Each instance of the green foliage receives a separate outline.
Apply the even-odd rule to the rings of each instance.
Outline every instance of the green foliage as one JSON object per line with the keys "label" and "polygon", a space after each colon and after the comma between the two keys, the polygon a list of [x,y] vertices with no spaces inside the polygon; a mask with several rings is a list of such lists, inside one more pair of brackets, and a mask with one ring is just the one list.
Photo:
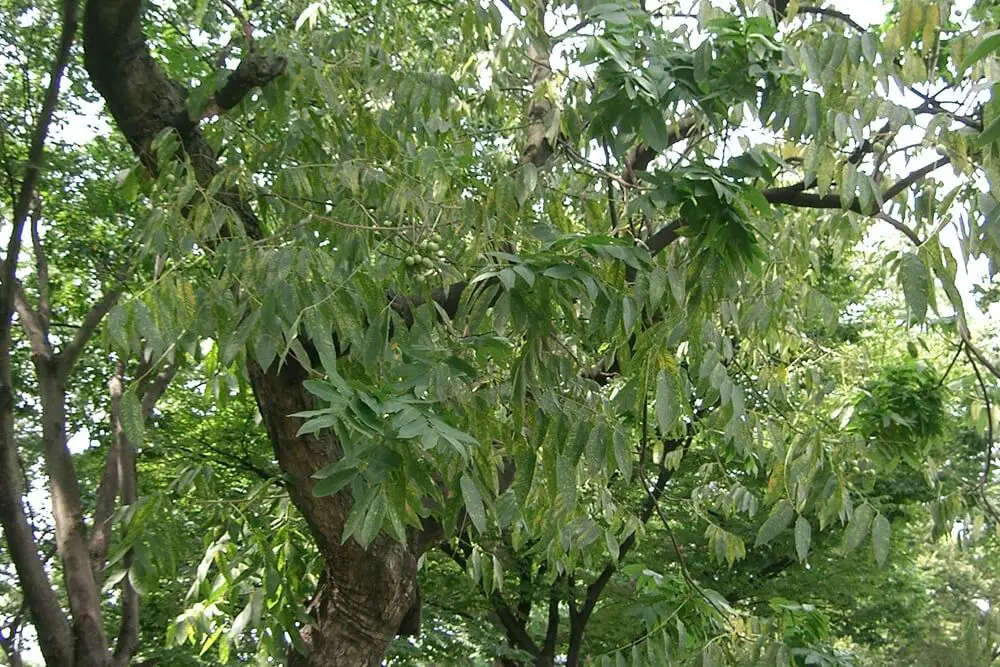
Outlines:
{"label": "green foliage", "polygon": [[940,377],[929,364],[918,361],[910,361],[884,368],[879,378],[868,383],[861,388],[855,406],[854,417],[857,429],[885,461],[903,460],[917,468],[921,467],[929,448],[944,431],[946,419],[944,394]]}
{"label": "green foliage", "polygon": [[[213,179],[201,182],[177,132],[168,128],[151,145],[158,173],[137,165],[116,130],[51,143],[39,191],[54,341],[62,347],[102,290],[123,289],[69,383],[69,430],[90,435],[74,462],[87,501],[95,495],[112,438],[105,384],[116,363],[126,371],[120,423],[138,453],[140,499],[115,513],[106,589],[130,582],[142,593],[141,659],[181,665],[274,662],[298,648],[324,565],[311,528],[292,499],[350,499],[341,537],[376,551],[388,539],[405,544],[430,521],[443,525],[443,542],[421,558],[422,633],[393,643],[387,664],[547,664],[578,650],[584,664],[976,664],[995,649],[994,612],[979,613],[976,601],[998,604],[994,470],[984,479],[1000,391],[980,357],[952,355],[975,340],[988,361],[992,331],[967,307],[965,278],[983,264],[992,279],[1000,262],[996,3],[978,2],[969,17],[952,16],[952,3],[900,0],[881,24],[864,29],[794,1],[777,22],[767,3],[673,3],[651,12],[634,3],[512,3],[275,3],[246,6],[258,48],[287,56],[287,73],[199,127],[222,158]],[[189,108],[202,109],[244,45],[241,27],[225,6],[198,1],[146,9],[144,24],[156,61],[189,90]],[[17,181],[31,143],[26,128],[46,75],[56,9],[4,0],[0,86],[0,160]],[[293,488],[257,419],[246,368],[301,371],[310,409],[290,415],[305,448],[314,435],[335,439],[338,457],[316,463],[307,488]],[[19,328],[14,346],[18,446],[30,488],[47,482],[30,342]],[[97,101],[76,58],[58,118],[67,124]],[[0,551],[0,608],[13,618],[22,603],[6,549]],[[147,419],[140,392],[163,368],[183,369]],[[18,272],[28,302],[39,303],[43,280],[33,247]],[[262,238],[247,238],[225,193],[237,193],[262,221]],[[541,165],[524,158],[539,131],[553,154]],[[954,173],[933,170],[907,183],[914,171],[947,157]],[[110,591],[104,602],[110,624],[118,611]]]}

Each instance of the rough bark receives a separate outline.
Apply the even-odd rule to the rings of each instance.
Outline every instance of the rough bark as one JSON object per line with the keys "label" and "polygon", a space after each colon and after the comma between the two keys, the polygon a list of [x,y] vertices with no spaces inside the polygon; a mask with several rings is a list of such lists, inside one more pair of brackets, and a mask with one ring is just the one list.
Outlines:
{"label": "rough bark", "polygon": [[313,653],[308,658],[296,655],[290,659],[289,665],[377,665],[381,663],[385,650],[416,601],[416,554],[381,534],[366,551],[354,539],[341,544],[342,530],[352,507],[349,492],[318,498],[313,495],[311,475],[328,463],[342,457],[342,449],[332,433],[322,432],[315,436],[297,436],[299,420],[288,418],[289,414],[319,407],[302,387],[305,375],[299,366],[286,364],[280,371],[273,367],[266,371],[251,363],[249,369],[257,401],[281,468],[291,478],[290,493],[293,501],[306,518],[326,563],[324,580],[311,606],[314,624],[305,634]]}

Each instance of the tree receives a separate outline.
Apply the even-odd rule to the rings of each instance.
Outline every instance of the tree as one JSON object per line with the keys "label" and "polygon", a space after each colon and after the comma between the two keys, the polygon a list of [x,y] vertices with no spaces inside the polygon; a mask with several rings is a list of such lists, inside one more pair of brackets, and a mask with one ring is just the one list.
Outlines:
{"label": "tree", "polygon": [[[997,36],[984,30],[995,7],[983,1],[962,17],[946,2],[900,1],[881,26],[866,27],[833,7],[780,3],[700,3],[694,16],[675,3],[351,3],[179,3],[177,14],[132,0],[93,0],[35,7],[7,0],[3,40],[24,76],[3,75],[4,163],[11,202],[0,306],[0,521],[23,603],[49,665],[127,664],[140,650],[140,589],[166,576],[154,558],[193,529],[182,519],[205,516],[216,532],[192,578],[195,603],[172,625],[172,640],[219,648],[221,662],[246,659],[248,639],[292,665],[379,665],[394,639],[420,630],[419,566],[467,570],[478,583],[497,630],[478,630],[505,664],[574,665],[627,652],[657,662],[667,650],[696,661],[800,658],[829,636],[824,619],[789,601],[736,609],[740,591],[807,559],[814,544],[870,545],[877,565],[889,558],[895,500],[890,488],[899,469],[927,472],[935,526],[997,521],[991,500],[996,354],[974,339],[957,279],[959,263],[997,256],[997,101],[979,90],[996,68]],[[630,586],[653,601],[638,634],[586,638],[616,586]],[[85,142],[50,142],[50,127],[95,102],[115,129]],[[36,459],[45,463],[58,568],[46,561],[48,538],[23,495]],[[253,394],[274,459],[234,444],[235,401]],[[248,494],[229,513],[170,506],[171,496],[192,489],[213,495]],[[162,461],[182,449],[233,467],[220,482]],[[982,471],[948,448],[963,426],[984,462]],[[648,552],[673,561],[669,575],[629,560],[649,536]],[[103,446],[74,458],[67,435],[85,427]],[[177,404],[218,423],[206,442]],[[176,484],[139,486],[138,469],[154,477],[180,472]],[[184,399],[193,384],[209,387],[210,406]],[[24,227],[31,234],[31,265],[21,259]],[[706,539],[715,561],[690,558]],[[746,566],[721,593],[724,569]],[[943,228],[957,235],[958,255],[942,242]],[[898,281],[903,303],[879,292]]]}

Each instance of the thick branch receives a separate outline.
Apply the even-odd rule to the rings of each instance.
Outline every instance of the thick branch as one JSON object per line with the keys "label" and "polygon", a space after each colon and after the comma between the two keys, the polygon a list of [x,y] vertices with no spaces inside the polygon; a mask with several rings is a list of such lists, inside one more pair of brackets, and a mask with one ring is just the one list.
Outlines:
{"label": "thick branch", "polygon": [[523,622],[511,608],[499,593],[495,592],[490,597],[491,606],[512,645],[535,656],[541,655],[540,650],[526,629]]}
{"label": "thick branch", "polygon": [[34,363],[38,379],[40,401],[42,408],[42,438],[46,471],[48,475],[57,547],[61,562],[66,593],[73,621],[76,655],[99,664],[107,659],[107,642],[101,614],[101,598],[93,573],[84,524],[80,489],[66,435],[66,391],[58,376],[58,368],[54,360],[35,357]]}
{"label": "thick branch", "polygon": [[[638,181],[636,172],[645,171],[650,163],[659,154],[656,150],[645,144],[638,144],[630,150],[626,158],[623,171],[623,180],[630,184],[634,184]],[[688,113],[668,129],[666,146],[668,147],[694,135],[699,127],[699,117],[693,113]]]}
{"label": "thick branch", "polygon": [[288,60],[284,56],[272,54],[263,54],[259,52],[250,52],[239,64],[236,70],[232,72],[225,83],[215,96],[215,104],[220,110],[225,111],[234,107],[253,89],[267,84],[284,72]]}
{"label": "thick branch", "polygon": [[543,645],[542,654],[543,658],[549,661],[554,661],[556,651],[556,647],[560,618],[559,606],[561,599],[560,583],[564,583],[563,578],[559,578],[553,585],[550,591],[548,614],[545,640]]}
{"label": "thick branch", "polygon": [[[106,456],[101,479],[96,494],[95,506],[88,548],[95,580],[101,581],[110,540],[110,518],[114,510],[119,487],[119,478],[118,474],[120,450],[120,439],[113,436],[111,445]],[[116,406],[112,405],[112,410],[116,410]]]}
{"label": "thick branch", "polygon": [[549,126],[554,109],[554,105],[547,95],[536,93],[551,77],[552,73],[550,64],[551,52],[551,40],[544,30],[545,4],[544,0],[536,0],[533,4],[534,23],[538,28],[538,34],[531,35],[528,51],[528,57],[531,62],[531,83],[536,92],[527,111],[528,123],[528,140],[521,156],[522,163],[531,163],[537,168],[542,167],[553,153],[553,142],[550,138]]}
{"label": "thick branch", "polygon": [[42,560],[38,552],[31,527],[26,516],[23,501],[22,475],[13,441],[12,417],[7,417],[13,408],[9,390],[4,390],[0,399],[0,409],[3,413],[3,440],[0,444],[0,520],[3,526],[8,553],[15,566],[21,590],[38,636],[38,643],[47,663],[53,665],[72,665],[73,653],[73,641],[70,626],[50,583]]}
{"label": "thick branch", "polygon": [[[151,54],[141,27],[142,3],[138,0],[93,0],[87,4],[84,20],[84,63],[95,87],[105,100],[116,123],[136,153],[147,167],[155,173],[157,169],[156,157],[151,149],[152,141],[165,129],[172,128],[176,130],[199,183],[205,188],[220,170],[216,154],[203,135],[195,121],[190,118],[183,87],[170,80]],[[260,221],[249,204],[235,189],[224,187],[216,194],[216,200],[233,211],[239,218],[247,235],[255,240],[261,237]]]}
{"label": "thick branch", "polygon": [[[799,185],[766,189],[762,193],[770,204],[784,204],[798,207],[824,209],[836,209],[843,208],[841,195],[832,193],[824,195],[802,191]],[[882,192],[881,197],[883,202],[890,200],[935,170],[950,163],[950,158],[945,156],[908,174]],[[855,198],[848,210],[864,215],[876,217],[887,221],[906,235],[912,241],[919,245],[920,241],[916,234],[898,222],[881,213],[881,205],[876,201],[869,210],[863,210],[859,200]]]}
{"label": "thick branch", "polygon": [[153,379],[144,382],[140,380],[139,393],[140,402],[144,421],[149,419],[156,404],[163,395],[179,369],[179,365],[176,362],[165,366]]}
{"label": "thick branch", "polygon": [[[110,526],[108,522],[113,512],[120,485],[120,453],[123,439],[117,435],[120,425],[120,403],[122,390],[122,370],[119,364],[109,381],[110,413],[113,435],[96,495],[96,501],[89,547],[92,564],[97,580],[101,580],[100,573],[104,567],[110,536]],[[155,405],[166,389],[178,369],[178,364],[169,364],[152,380],[140,381],[139,396],[143,419],[148,420]],[[146,376],[150,369],[146,363],[141,363],[136,373],[140,376]]]}
{"label": "thick branch", "polygon": [[47,358],[51,356],[51,350],[46,331],[46,326],[39,313],[35,312],[28,303],[18,282],[15,278],[14,289],[14,307],[18,315],[23,331],[27,338],[34,356]]}

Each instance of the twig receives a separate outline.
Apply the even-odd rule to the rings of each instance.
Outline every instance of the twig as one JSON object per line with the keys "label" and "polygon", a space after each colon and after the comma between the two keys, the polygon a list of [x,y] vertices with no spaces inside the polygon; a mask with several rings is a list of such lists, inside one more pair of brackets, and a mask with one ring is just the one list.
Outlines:
{"label": "twig", "polygon": [[917,234],[903,223],[894,217],[880,210],[876,217],[881,220],[889,224],[894,228],[901,232],[905,236],[916,246],[920,246],[924,243]]}
{"label": "twig", "polygon": [[723,619],[732,626],[732,622],[728,615],[718,606],[716,602],[709,597],[694,580],[691,575],[686,564],[686,560],[681,550],[668,520],[659,506],[658,500],[653,498],[649,491],[648,484],[643,480],[647,492],[650,496],[653,508],[663,524],[667,532],[678,561],[684,579],[691,589],[710,604]]}
{"label": "twig", "polygon": [[991,467],[993,452],[993,418],[989,394],[984,379],[972,354],[967,347],[965,349],[967,357],[973,370],[978,382],[984,403],[986,415],[986,438],[985,453],[986,457],[983,475],[981,483],[984,484],[988,483]]}
{"label": "twig", "polygon": [[963,351],[964,341],[960,341],[955,354],[952,358],[944,373],[935,387],[935,390],[941,387],[946,380],[958,358]]}
{"label": "twig", "polygon": [[846,23],[859,32],[867,32],[866,28],[862,26],[853,19],[846,13],[826,7],[806,6],[798,8],[798,13],[802,14],[806,13],[826,16],[840,20]]}
{"label": "twig", "polygon": [[255,47],[254,39],[252,33],[252,27],[245,15],[229,0],[220,0],[234,15],[240,23],[243,30],[244,36],[247,41],[249,50],[253,51]]}

